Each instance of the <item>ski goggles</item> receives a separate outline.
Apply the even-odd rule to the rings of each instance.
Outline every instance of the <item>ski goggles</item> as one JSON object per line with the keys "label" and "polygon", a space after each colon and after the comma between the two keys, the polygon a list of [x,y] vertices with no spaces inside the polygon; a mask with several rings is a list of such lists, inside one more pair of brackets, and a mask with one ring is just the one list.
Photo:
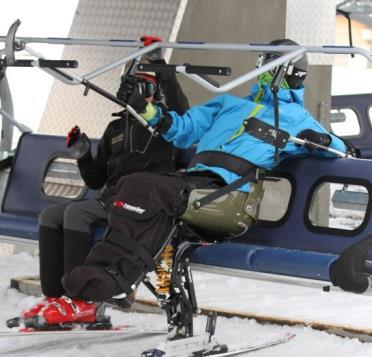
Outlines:
{"label": "ski goggles", "polygon": [[139,73],[137,73],[136,76],[137,85],[139,90],[139,93],[145,97],[146,98],[152,96],[156,93],[157,89],[157,82],[155,77],[151,75]]}

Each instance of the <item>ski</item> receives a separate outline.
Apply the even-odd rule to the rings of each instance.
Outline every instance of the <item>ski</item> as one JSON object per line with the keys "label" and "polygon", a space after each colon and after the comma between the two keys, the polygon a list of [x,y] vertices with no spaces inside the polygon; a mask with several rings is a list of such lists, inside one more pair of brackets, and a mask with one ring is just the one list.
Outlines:
{"label": "ski", "polygon": [[[0,356],[7,356],[15,354],[30,355],[34,352],[38,353],[52,351],[56,348],[60,348],[67,349],[71,348],[84,349],[94,344],[99,345],[105,344],[120,343],[123,341],[128,341],[141,339],[154,338],[160,334],[153,331],[151,333],[143,332],[135,332],[132,330],[125,329],[121,330],[97,330],[87,331],[83,330],[67,331],[38,331],[38,334],[27,332],[15,332],[15,336],[19,336],[19,339],[12,338],[8,339],[2,338],[14,335],[10,332],[6,335],[0,336],[1,345],[0,352]],[[41,338],[40,335],[46,335]]]}
{"label": "ski", "polygon": [[243,354],[260,350],[274,346],[290,341],[291,339],[295,337],[295,334],[290,334],[288,333],[283,336],[264,343],[250,346],[243,347],[230,351],[218,354],[214,354],[213,357],[220,357],[235,356]]}
{"label": "ski", "polygon": [[[295,334],[287,333],[279,337],[274,338],[266,342],[259,344],[242,347],[237,348],[230,351],[217,352],[216,350],[209,350],[189,351],[187,352],[181,348],[177,351],[174,349],[163,351],[159,349],[153,349],[145,351],[141,354],[141,357],[186,357],[197,356],[202,357],[207,356],[220,357],[237,356],[242,354],[256,351],[260,350],[281,344],[289,341],[296,336]],[[183,340],[180,340],[176,343],[181,344]]]}
{"label": "ski", "polygon": [[5,331],[0,331],[0,338],[9,337],[44,335],[96,335],[113,334],[135,334],[158,335],[163,335],[168,333],[167,329],[162,329],[147,327],[141,327],[133,325],[117,325],[110,328],[100,329],[88,329],[79,325],[74,325],[67,328],[64,327],[60,328],[44,330],[32,328],[22,328],[16,331],[9,330]]}

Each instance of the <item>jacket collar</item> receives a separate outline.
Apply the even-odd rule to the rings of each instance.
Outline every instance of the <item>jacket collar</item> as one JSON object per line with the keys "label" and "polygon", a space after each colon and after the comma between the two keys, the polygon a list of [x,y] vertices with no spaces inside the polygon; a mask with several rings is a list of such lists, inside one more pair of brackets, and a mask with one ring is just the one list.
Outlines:
{"label": "jacket collar", "polygon": [[[294,102],[304,107],[304,87],[297,89],[280,89],[278,93],[278,97],[279,101],[283,102],[290,103]],[[251,89],[251,93],[248,99],[258,102],[273,103],[273,96],[268,84],[267,86],[266,84],[262,85],[254,84]]]}

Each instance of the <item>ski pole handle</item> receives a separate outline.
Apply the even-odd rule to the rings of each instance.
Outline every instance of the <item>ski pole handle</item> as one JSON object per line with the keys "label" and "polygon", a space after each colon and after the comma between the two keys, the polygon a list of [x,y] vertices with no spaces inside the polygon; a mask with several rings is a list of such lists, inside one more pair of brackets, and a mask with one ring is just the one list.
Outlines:
{"label": "ski pole handle", "polygon": [[343,158],[348,158],[351,156],[341,151],[325,146],[309,141],[305,139],[301,139],[296,137],[291,137],[290,136],[289,141],[294,142],[294,143],[305,147],[309,147],[329,152],[335,155],[336,156]]}

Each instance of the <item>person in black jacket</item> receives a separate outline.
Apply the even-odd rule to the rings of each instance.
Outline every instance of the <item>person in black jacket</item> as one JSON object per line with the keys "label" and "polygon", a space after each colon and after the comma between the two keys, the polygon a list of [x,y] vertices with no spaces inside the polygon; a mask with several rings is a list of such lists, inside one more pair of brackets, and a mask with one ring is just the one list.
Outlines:
{"label": "person in black jacket", "polygon": [[[42,301],[30,309],[22,312],[22,318],[27,319],[37,315],[46,303],[53,301],[64,295],[64,289],[61,283],[62,275],[75,267],[83,264],[92,246],[94,232],[97,225],[106,223],[105,203],[113,193],[113,188],[120,177],[133,173],[143,171],[165,173],[175,171],[177,152],[173,145],[165,141],[161,136],[155,137],[125,110],[117,114],[120,118],[110,122],[99,142],[96,155],[92,156],[90,148],[90,141],[85,133],[81,133],[78,125],[71,129],[67,137],[67,147],[71,154],[77,161],[82,178],[88,187],[95,190],[102,189],[99,199],[78,200],[51,206],[42,211],[39,218],[40,279],[42,291],[45,297]],[[189,107],[188,101],[177,80],[175,74],[156,73],[156,77],[146,73],[137,73],[131,76],[123,76],[117,95],[118,98],[125,102],[135,86],[143,93],[147,101],[163,105],[182,115]]]}

